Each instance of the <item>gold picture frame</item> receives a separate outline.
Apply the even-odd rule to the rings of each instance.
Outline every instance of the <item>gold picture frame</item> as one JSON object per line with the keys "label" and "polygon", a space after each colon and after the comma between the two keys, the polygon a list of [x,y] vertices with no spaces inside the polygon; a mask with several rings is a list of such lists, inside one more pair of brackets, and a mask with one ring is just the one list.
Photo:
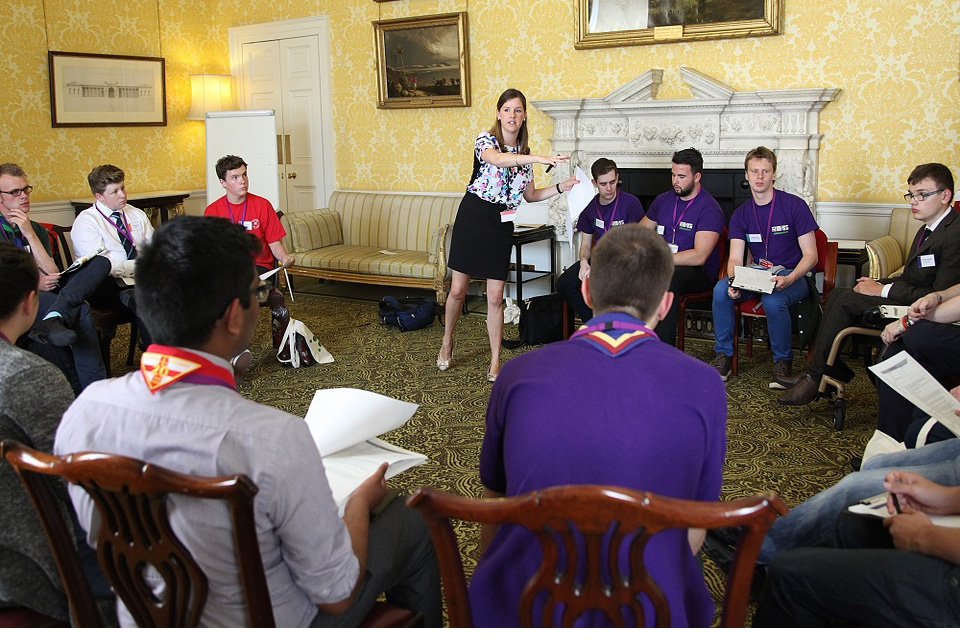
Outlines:
{"label": "gold picture frame", "polygon": [[576,49],[587,49],[715,39],[777,35],[781,33],[783,0],[576,0]]}
{"label": "gold picture frame", "polygon": [[469,55],[467,20],[466,12],[374,21],[378,92],[378,109],[444,107],[465,107],[470,105]]}

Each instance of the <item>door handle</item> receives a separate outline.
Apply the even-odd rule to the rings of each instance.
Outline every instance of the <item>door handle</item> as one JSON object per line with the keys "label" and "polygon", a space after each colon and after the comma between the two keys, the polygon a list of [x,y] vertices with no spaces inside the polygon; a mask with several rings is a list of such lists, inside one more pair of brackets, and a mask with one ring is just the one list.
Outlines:
{"label": "door handle", "polygon": [[295,179],[297,178],[297,174],[298,173],[294,172],[289,174],[288,175],[287,177],[291,179]]}

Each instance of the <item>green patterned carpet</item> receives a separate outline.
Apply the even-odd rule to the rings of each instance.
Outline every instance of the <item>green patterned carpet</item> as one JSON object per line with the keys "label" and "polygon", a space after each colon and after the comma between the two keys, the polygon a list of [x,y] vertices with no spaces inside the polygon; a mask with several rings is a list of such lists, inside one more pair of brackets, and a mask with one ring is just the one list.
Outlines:
{"label": "green patterned carpet", "polygon": [[[336,359],[335,363],[296,370],[281,367],[272,351],[269,333],[269,312],[264,308],[253,346],[253,364],[240,391],[247,397],[304,416],[315,389],[342,387],[359,388],[420,404],[420,408],[406,426],[384,436],[385,440],[427,455],[430,461],[391,480],[391,484],[407,491],[426,484],[476,498],[481,492],[477,468],[490,383],[485,380],[488,361],[488,347],[483,314],[474,312],[460,319],[453,368],[442,373],[434,365],[443,332],[439,322],[424,330],[407,333],[379,325],[376,302],[300,294],[289,306],[292,316],[305,322]],[[849,459],[860,454],[876,423],[876,394],[859,364],[850,363],[860,373],[849,389],[845,429],[834,431],[832,406],[824,400],[799,408],[780,407],[776,402],[777,392],[766,388],[772,369],[769,350],[758,345],[751,360],[741,358],[740,375],[727,383],[729,407],[727,458],[724,470],[723,499],[732,499],[765,490],[777,491],[790,507],[839,480],[850,471]],[[478,557],[479,528],[463,524],[459,532],[468,573]],[[705,570],[712,593],[720,602],[724,575],[707,560]],[[711,341],[688,340],[688,353],[707,361],[713,357]],[[114,373],[130,371],[123,361],[126,338],[121,334],[114,342]],[[504,351],[504,361],[531,348]],[[516,327],[507,326],[507,338],[515,337]]]}

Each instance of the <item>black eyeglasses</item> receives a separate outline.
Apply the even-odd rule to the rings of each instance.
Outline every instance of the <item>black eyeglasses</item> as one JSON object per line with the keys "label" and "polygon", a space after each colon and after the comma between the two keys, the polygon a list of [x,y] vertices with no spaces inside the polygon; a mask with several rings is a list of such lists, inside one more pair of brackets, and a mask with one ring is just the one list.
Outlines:
{"label": "black eyeglasses", "polygon": [[904,200],[909,203],[911,199],[916,199],[917,202],[922,202],[928,197],[938,194],[946,189],[942,188],[935,191],[929,192],[923,192],[911,193],[909,192],[903,195]]}
{"label": "black eyeglasses", "polygon": [[271,283],[264,282],[254,289],[250,290],[249,294],[256,294],[256,299],[259,304],[267,302],[270,293],[273,287]]}
{"label": "black eyeglasses", "polygon": [[8,191],[4,191],[0,190],[0,193],[9,195],[15,198],[23,194],[29,195],[33,190],[32,186],[29,185],[21,189],[15,189]]}

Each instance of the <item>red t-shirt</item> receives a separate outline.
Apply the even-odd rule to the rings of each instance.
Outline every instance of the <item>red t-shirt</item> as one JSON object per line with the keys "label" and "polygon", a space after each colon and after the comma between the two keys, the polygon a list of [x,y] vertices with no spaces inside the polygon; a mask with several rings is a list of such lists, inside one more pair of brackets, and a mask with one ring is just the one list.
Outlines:
{"label": "red t-shirt", "polygon": [[207,206],[204,212],[205,216],[221,217],[243,225],[246,230],[258,238],[262,245],[261,253],[256,257],[255,264],[270,269],[276,268],[276,261],[268,245],[282,239],[286,234],[273,207],[268,200],[256,195],[248,193],[244,203],[237,205],[229,204],[225,195]]}

